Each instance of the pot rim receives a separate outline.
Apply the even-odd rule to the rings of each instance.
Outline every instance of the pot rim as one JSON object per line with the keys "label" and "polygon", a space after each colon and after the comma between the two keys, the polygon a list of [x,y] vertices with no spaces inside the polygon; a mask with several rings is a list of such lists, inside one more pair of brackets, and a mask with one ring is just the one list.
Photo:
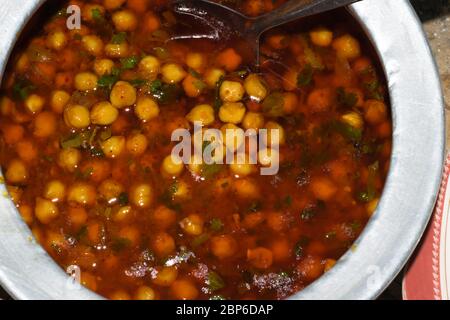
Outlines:
{"label": "pot rim", "polygon": [[[443,166],[445,140],[444,105],[438,72],[430,49],[418,18],[408,0],[365,0],[350,6],[350,12],[357,19],[372,41],[380,59],[388,82],[393,118],[393,149],[391,159],[391,166],[381,200],[375,213],[354,245],[338,262],[335,267],[305,289],[291,296],[290,299],[372,299],[378,296],[401,270],[417,245],[426,227],[437,196]],[[74,286],[67,275],[33,239],[30,229],[22,220],[11,200],[4,196],[0,201],[2,216],[0,220],[0,283],[15,299],[103,299],[99,295],[82,287]],[[0,53],[0,71],[3,72],[18,35],[31,17],[46,0],[25,1],[18,12],[16,1],[6,0],[0,9],[0,41],[8,49]],[[5,185],[0,185],[0,192],[6,192]]]}

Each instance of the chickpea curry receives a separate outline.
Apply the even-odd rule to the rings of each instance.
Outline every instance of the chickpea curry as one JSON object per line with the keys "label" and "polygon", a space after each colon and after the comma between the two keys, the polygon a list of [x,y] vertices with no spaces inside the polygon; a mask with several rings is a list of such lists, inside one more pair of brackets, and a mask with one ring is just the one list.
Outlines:
{"label": "chickpea curry", "polygon": [[[314,19],[312,24],[282,27],[269,31],[261,41],[261,68],[256,72],[244,53],[232,42],[200,39],[169,41],[171,34],[185,22],[171,10],[170,0],[74,0],[51,5],[52,13],[38,29],[15,50],[3,79],[0,107],[0,162],[9,193],[35,237],[61,267],[79,266],[82,285],[110,299],[283,299],[299,291],[328,271],[352,245],[375,210],[388,172],[391,149],[391,121],[384,81],[369,47],[361,36],[345,21]],[[173,160],[171,134],[177,127],[192,130],[195,120],[206,128],[227,129],[279,129],[275,142],[279,149],[279,172],[271,176],[260,175],[257,168],[267,165],[270,159],[259,158],[258,164],[183,164]],[[252,17],[263,14],[286,2],[270,0],[221,1]],[[66,25],[68,5],[77,5],[81,10],[81,28],[69,30]],[[223,144],[243,143],[238,138]]]}

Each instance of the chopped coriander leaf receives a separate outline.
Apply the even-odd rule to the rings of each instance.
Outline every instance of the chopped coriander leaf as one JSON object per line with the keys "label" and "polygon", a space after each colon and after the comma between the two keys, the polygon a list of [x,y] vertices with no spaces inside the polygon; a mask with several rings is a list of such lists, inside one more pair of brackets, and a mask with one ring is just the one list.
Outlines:
{"label": "chopped coriander leaf", "polygon": [[36,86],[30,82],[26,80],[16,80],[16,81],[13,86],[13,97],[17,100],[24,100],[30,95],[31,91],[35,90]]}
{"label": "chopped coriander leaf", "polygon": [[111,43],[114,44],[121,44],[125,42],[127,38],[127,33],[125,32],[120,32],[118,33],[113,35],[111,39]]}
{"label": "chopped coriander leaf", "polygon": [[221,219],[217,218],[213,218],[210,222],[210,229],[215,232],[218,232],[222,230],[224,225]]}
{"label": "chopped coriander leaf", "polygon": [[217,111],[222,105],[222,101],[220,95],[220,89],[225,79],[222,75],[217,82],[215,86],[215,92],[214,107]]}
{"label": "chopped coriander leaf", "polygon": [[287,195],[289,196],[286,196],[284,200],[284,204],[289,207],[290,206],[292,205],[293,200],[291,195]]}
{"label": "chopped coriander leaf", "polygon": [[257,212],[261,210],[262,206],[261,202],[259,201],[253,201],[248,208],[247,212]]}
{"label": "chopped coriander leaf", "polygon": [[271,117],[279,117],[284,115],[284,97],[283,93],[279,92],[275,92],[271,94],[263,101],[262,106],[263,112],[266,116]]}
{"label": "chopped coriander leaf", "polygon": [[131,242],[129,239],[123,238],[117,238],[113,240],[111,244],[111,247],[114,252],[118,253],[130,246]]}
{"label": "chopped coriander leaf", "polygon": [[91,154],[93,157],[97,157],[101,158],[105,156],[105,155],[102,149],[96,147],[92,147],[94,148],[91,148]]}
{"label": "chopped coriander leaf", "polygon": [[139,58],[136,56],[130,56],[132,57],[123,58],[120,60],[122,68],[122,69],[126,70],[135,68],[139,62]]}
{"label": "chopped coriander leaf", "polygon": [[95,20],[93,21],[99,22],[103,21],[103,17],[104,18],[101,12],[98,8],[95,8],[91,10],[91,14],[93,19]]}
{"label": "chopped coriander leaf", "polygon": [[61,141],[61,146],[63,149],[72,148],[80,148],[85,140],[82,134],[76,134],[66,139]]}
{"label": "chopped coriander leaf", "polygon": [[100,78],[99,79],[97,83],[98,87],[107,89],[110,91],[114,85],[119,79],[120,78],[116,75],[112,75],[112,74],[110,75],[105,75]]}
{"label": "chopped coriander leaf", "polygon": [[218,164],[216,163],[212,164],[208,164],[204,163],[201,167],[201,176],[206,179],[210,179],[217,175],[220,171],[221,172],[224,167],[222,164]]}
{"label": "chopped coriander leaf", "polygon": [[201,78],[201,74],[199,73],[195,70],[191,68],[188,69],[189,74],[195,78],[199,78],[197,79]]}
{"label": "chopped coriander leaf", "polygon": [[358,99],[356,95],[357,94],[346,92],[344,88],[341,87],[336,90],[337,94],[337,99],[339,104],[343,106],[348,108],[352,108],[355,107],[356,104],[358,100]]}
{"label": "chopped coriander leaf", "polygon": [[312,64],[306,64],[302,71],[298,74],[297,79],[297,85],[298,87],[302,87],[310,85],[312,81],[313,77],[313,69],[311,65]]}
{"label": "chopped coriander leaf", "polygon": [[135,79],[130,81],[129,81],[132,86],[136,87],[140,87],[145,85],[149,82],[147,80],[141,79]]}
{"label": "chopped coriander leaf", "polygon": [[208,274],[207,278],[207,282],[206,280],[209,290],[210,290],[213,292],[221,289],[225,287],[225,283],[221,276],[217,273],[213,271],[210,271]]}
{"label": "chopped coriander leaf", "polygon": [[201,245],[210,239],[210,235],[206,233],[201,235],[200,235],[196,237],[192,240],[191,246],[195,248]]}
{"label": "chopped coriander leaf", "polygon": [[168,58],[169,57],[169,53],[167,49],[162,47],[157,47],[153,48],[153,50],[155,53],[155,54],[159,59],[164,60]]}
{"label": "chopped coriander leaf", "polygon": [[128,194],[126,192],[122,192],[118,197],[118,199],[117,199],[119,204],[123,206],[128,205],[129,201]]}
{"label": "chopped coriander leaf", "polygon": [[304,220],[309,220],[313,218],[316,214],[317,213],[314,207],[306,207],[308,208],[304,208],[301,213],[301,219]]}

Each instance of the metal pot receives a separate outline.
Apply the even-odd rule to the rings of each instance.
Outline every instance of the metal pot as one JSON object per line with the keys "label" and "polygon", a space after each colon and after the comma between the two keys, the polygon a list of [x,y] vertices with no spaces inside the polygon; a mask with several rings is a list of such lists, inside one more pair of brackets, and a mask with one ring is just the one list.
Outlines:
{"label": "metal pot", "polygon": [[[389,284],[402,268],[418,243],[429,219],[436,197],[441,176],[444,147],[444,110],[439,78],[433,58],[417,16],[407,0],[365,0],[350,7],[350,12],[361,25],[373,43],[381,61],[388,83],[393,115],[393,150],[390,170],[381,201],[373,217],[351,250],[342,257],[334,268],[304,290],[292,296],[291,299],[372,299],[377,297]],[[64,272],[33,239],[30,230],[20,217],[12,201],[5,197],[0,197],[0,284],[16,299],[97,299],[101,297],[86,289],[71,285],[69,278]],[[20,6],[14,0],[3,0],[0,10],[0,42],[3,46],[0,56],[0,71],[4,71],[10,53],[22,29],[30,18],[45,0],[31,0],[21,1]],[[0,185],[0,192],[5,193],[5,185]]]}

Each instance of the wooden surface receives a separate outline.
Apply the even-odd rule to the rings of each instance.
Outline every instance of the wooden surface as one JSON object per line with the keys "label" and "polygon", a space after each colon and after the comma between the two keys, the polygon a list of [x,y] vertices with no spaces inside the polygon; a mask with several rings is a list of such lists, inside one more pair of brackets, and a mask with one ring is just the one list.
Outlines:
{"label": "wooden surface", "polygon": [[[446,105],[447,133],[447,149],[450,145],[450,111],[450,83],[450,0],[410,0],[423,23],[426,32],[440,71]],[[387,300],[394,300],[401,299],[401,282],[403,271],[399,276],[394,280],[392,284],[380,297],[380,299]],[[9,299],[9,295],[0,288],[0,298],[5,299]]]}

